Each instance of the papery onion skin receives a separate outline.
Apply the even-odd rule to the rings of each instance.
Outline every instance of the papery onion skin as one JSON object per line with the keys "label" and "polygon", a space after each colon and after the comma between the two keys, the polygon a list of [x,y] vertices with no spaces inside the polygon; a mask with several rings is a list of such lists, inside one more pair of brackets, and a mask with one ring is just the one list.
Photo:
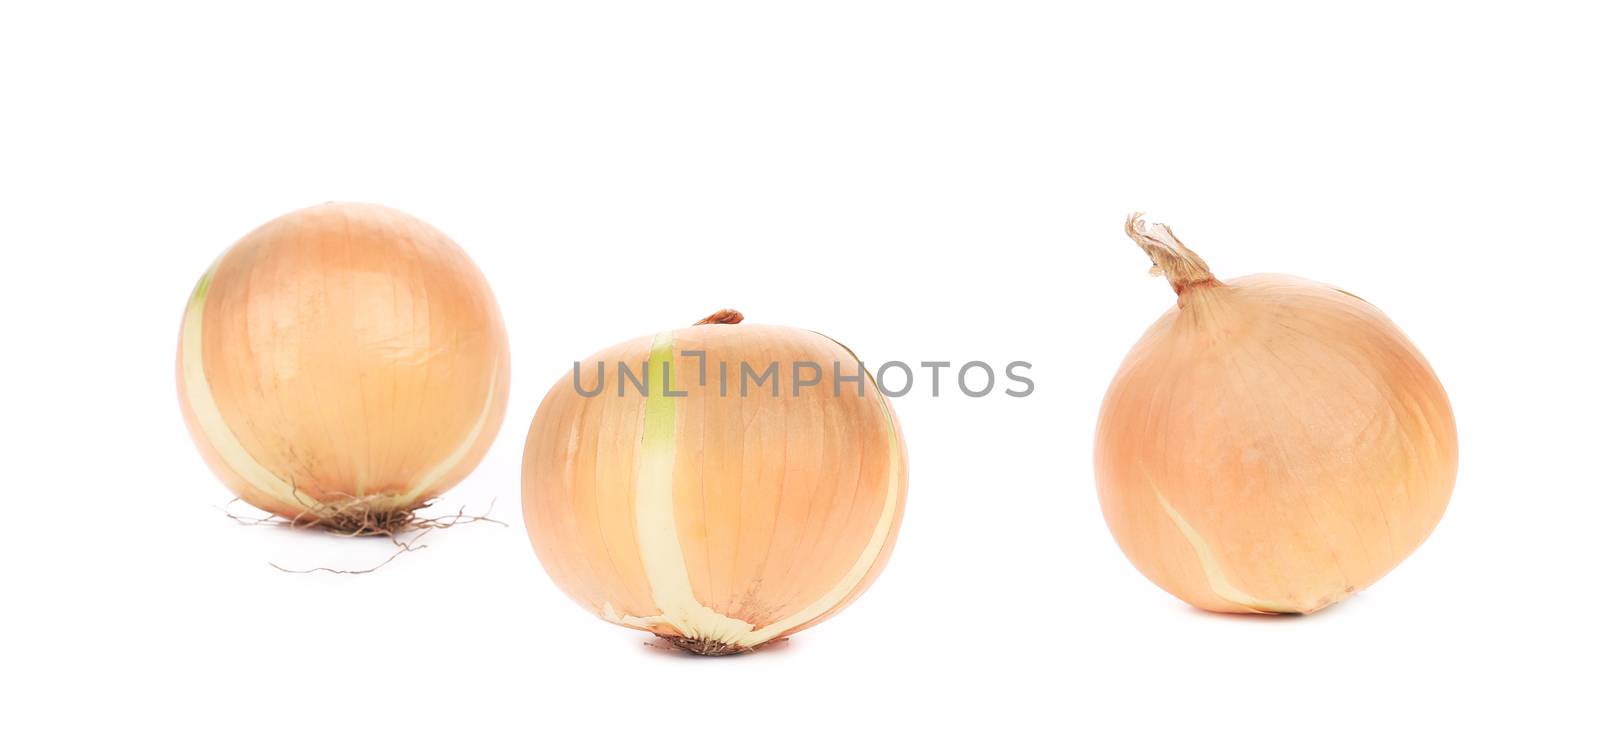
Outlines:
{"label": "papery onion skin", "polygon": [[1458,460],[1456,429],[1448,397],[1434,372],[1410,340],[1376,307],[1353,295],[1324,284],[1282,275],[1255,275],[1221,282],[1162,225],[1147,228],[1134,215],[1127,228],[1177,290],[1180,302],[1152,325],[1127,356],[1104,398],[1096,438],[1096,476],[1104,516],[1120,547],[1141,573],[1167,591],[1202,610],[1245,613],[1308,613],[1335,603],[1374,583],[1416,549],[1440,521],[1453,488]]}
{"label": "papery onion skin", "polygon": [[[599,382],[599,363],[606,363],[606,390],[594,397],[579,396],[569,373],[547,393],[528,432],[523,469],[524,518],[538,558],[557,585],[580,605],[612,623],[656,633],[686,650],[707,656],[743,652],[814,625],[850,604],[872,583],[888,561],[903,513],[908,476],[905,446],[892,408],[867,375],[863,389],[844,381],[835,397],[832,361],[848,376],[860,365],[851,352],[825,336],[794,328],[736,323],[740,316],[727,310],[694,327],[643,337],[602,351],[580,365],[582,387],[591,392]],[[758,371],[777,361],[784,376],[780,396],[760,387],[741,397],[738,374],[741,361]],[[652,369],[648,398],[630,384],[619,397],[613,368],[621,361],[636,370],[648,360]],[[794,396],[789,376],[795,361],[816,361],[823,369],[821,383]],[[706,382],[699,382],[699,362],[681,352],[705,350]],[[728,396],[722,395],[717,372],[724,361],[730,368]],[[671,361],[672,382],[661,379],[661,362]],[[666,397],[667,385],[684,397]]]}
{"label": "papery onion skin", "polygon": [[191,435],[210,468],[236,496],[263,510],[307,524],[377,530],[460,482],[482,459],[504,418],[509,386],[509,353],[505,329],[489,284],[467,255],[442,232],[400,211],[369,204],[327,203],[286,214],[252,231],[228,249],[204,275],[191,296],[180,335],[177,374],[181,407]]}

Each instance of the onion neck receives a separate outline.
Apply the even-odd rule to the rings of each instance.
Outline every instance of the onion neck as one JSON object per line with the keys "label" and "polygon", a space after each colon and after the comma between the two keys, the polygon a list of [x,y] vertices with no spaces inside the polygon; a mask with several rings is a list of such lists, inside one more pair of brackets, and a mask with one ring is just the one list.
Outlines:
{"label": "onion neck", "polygon": [[1166,225],[1158,223],[1147,225],[1141,218],[1142,214],[1135,212],[1126,217],[1125,232],[1146,252],[1153,264],[1151,274],[1165,276],[1173,289],[1180,297],[1189,289],[1211,287],[1222,285],[1211,272],[1207,264],[1195,253],[1184,245]]}
{"label": "onion neck", "polygon": [[715,324],[726,324],[731,325],[740,323],[744,318],[743,314],[736,310],[725,308],[713,313],[695,323],[696,326],[700,325]]}

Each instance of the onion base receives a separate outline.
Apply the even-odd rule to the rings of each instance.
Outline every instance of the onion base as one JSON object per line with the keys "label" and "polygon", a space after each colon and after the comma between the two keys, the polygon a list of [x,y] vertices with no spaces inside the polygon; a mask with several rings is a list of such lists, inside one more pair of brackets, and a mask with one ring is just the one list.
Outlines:
{"label": "onion base", "polygon": [[[309,505],[294,515],[278,512],[266,518],[247,518],[226,512],[233,519],[247,525],[273,524],[291,528],[321,530],[337,535],[360,537],[380,536],[389,537],[407,533],[449,527],[462,523],[484,521],[505,525],[486,515],[468,515],[464,507],[451,514],[435,517],[424,517],[418,513],[430,507],[436,498],[425,499],[408,506],[398,505],[399,495],[379,494],[360,497],[342,495],[339,501]],[[249,501],[236,497],[232,502]],[[492,511],[494,503],[492,499],[488,507]]]}
{"label": "onion base", "polygon": [[788,638],[779,638],[751,646],[738,645],[712,639],[653,633],[659,638],[679,650],[701,656],[715,657],[744,654],[765,648],[776,643],[786,642]]}

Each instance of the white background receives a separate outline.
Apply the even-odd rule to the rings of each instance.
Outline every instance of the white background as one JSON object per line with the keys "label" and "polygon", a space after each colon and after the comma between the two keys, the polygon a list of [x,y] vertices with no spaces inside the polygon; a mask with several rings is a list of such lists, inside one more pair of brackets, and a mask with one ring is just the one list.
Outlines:
{"label": "white background", "polygon": [[[1596,688],[1596,314],[1596,17],[1573,5],[1270,4],[1202,9],[1176,4],[1091,11],[1060,3],[524,4],[511,9],[276,3],[261,6],[17,3],[0,12],[0,227],[6,500],[0,657],[0,743],[15,747],[147,739],[160,746],[848,746],[942,740],[1090,745],[1444,745],[1466,739],[1594,745]],[[846,613],[764,654],[716,660],[665,654],[567,602],[541,571],[520,525],[520,450],[539,398],[577,359],[621,340],[687,324],[722,306],[835,336],[869,360],[1031,360],[1038,389],[1029,399],[908,396],[897,401],[913,460],[909,507],[893,562],[872,590]],[[1308,618],[1229,617],[1197,613],[1148,583],[1120,555],[1099,517],[1090,447],[1100,396],[1128,346],[1173,300],[1120,225],[1135,208],[1167,222],[1223,276],[1282,271],[1341,285],[1378,304],[1417,342],[1445,381],[1459,420],[1462,465],[1452,506],[1432,538],[1398,570],[1356,598]],[[266,564],[363,566],[388,554],[385,545],[235,525],[216,510],[229,496],[198,459],[180,420],[172,374],[180,313],[196,277],[234,239],[277,214],[325,200],[378,201],[416,214],[454,236],[492,280],[512,336],[514,383],[507,422],[484,465],[440,504],[493,509],[511,527],[462,527],[370,576],[286,575]]]}

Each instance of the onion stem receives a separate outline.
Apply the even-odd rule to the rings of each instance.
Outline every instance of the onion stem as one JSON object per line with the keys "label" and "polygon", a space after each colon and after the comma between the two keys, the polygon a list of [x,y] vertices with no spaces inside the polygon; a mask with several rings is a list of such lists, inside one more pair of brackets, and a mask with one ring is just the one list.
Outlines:
{"label": "onion stem", "polygon": [[1152,274],[1166,277],[1174,291],[1180,295],[1191,287],[1220,285],[1203,259],[1183,244],[1165,224],[1157,223],[1148,225],[1141,219],[1142,213],[1134,212],[1127,217],[1125,228],[1127,235],[1137,243],[1153,261]]}

